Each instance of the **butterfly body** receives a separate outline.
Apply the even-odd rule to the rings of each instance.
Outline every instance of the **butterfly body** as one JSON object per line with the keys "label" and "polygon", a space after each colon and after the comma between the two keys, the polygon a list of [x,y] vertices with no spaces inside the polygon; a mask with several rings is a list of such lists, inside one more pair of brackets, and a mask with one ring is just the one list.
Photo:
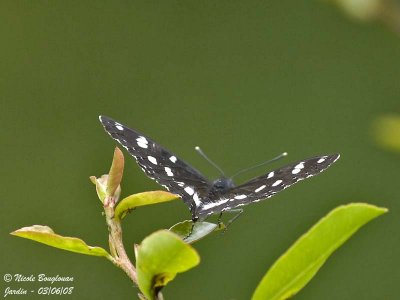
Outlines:
{"label": "butterfly body", "polygon": [[318,156],[293,163],[253,179],[236,187],[231,178],[219,178],[213,181],[209,180],[193,167],[186,163],[171,152],[152,140],[148,137],[105,116],[99,116],[100,120],[107,133],[124,147],[136,160],[138,164],[147,176],[159,183],[171,192],[179,195],[191,211],[193,221],[202,220],[211,215],[234,209],[266,199],[299,181],[318,174],[326,169],[339,158],[339,154]]}
{"label": "butterfly body", "polygon": [[232,179],[223,177],[217,179],[212,182],[212,187],[210,191],[211,194],[215,195],[224,194],[235,186]]}
{"label": "butterfly body", "polygon": [[[222,199],[229,191],[235,187],[232,179],[228,178],[221,177],[211,182],[209,191],[203,198],[200,205],[194,207],[194,211],[192,211],[192,220],[202,219],[208,216],[208,213],[204,214],[203,211],[205,212],[203,208],[204,206],[209,205],[216,202],[212,199]],[[214,214],[222,212],[223,208],[224,207],[220,207],[221,211],[217,210],[214,210],[213,213]]]}

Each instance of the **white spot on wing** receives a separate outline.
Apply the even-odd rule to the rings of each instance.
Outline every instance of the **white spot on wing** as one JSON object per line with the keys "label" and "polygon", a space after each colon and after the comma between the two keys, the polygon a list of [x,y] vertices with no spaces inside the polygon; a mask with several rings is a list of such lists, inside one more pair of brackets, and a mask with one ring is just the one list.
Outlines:
{"label": "white spot on wing", "polygon": [[323,156],[323,158],[320,158],[317,162],[317,163],[321,163],[325,161],[326,160]]}
{"label": "white spot on wing", "polygon": [[157,165],[157,161],[155,157],[151,156],[149,156],[147,157],[149,161],[155,165]]}
{"label": "white spot on wing", "polygon": [[261,186],[255,190],[256,193],[260,192],[262,190],[267,186],[265,185],[263,185]]}
{"label": "white spot on wing", "polygon": [[186,192],[187,193],[190,195],[193,195],[194,193],[194,191],[191,187],[187,186],[189,187],[185,187],[184,189]]}
{"label": "white spot on wing", "polygon": [[123,131],[124,128],[120,125],[116,125],[116,127],[118,130]]}
{"label": "white spot on wing", "polygon": [[143,136],[139,136],[136,140],[138,141],[136,142],[141,142],[147,144],[148,144],[148,143],[147,139]]}
{"label": "white spot on wing", "polygon": [[213,202],[205,204],[202,208],[204,210],[217,206],[221,205],[229,201],[229,199],[222,199],[216,202]]}
{"label": "white spot on wing", "polygon": [[201,202],[199,198],[197,193],[196,192],[193,196],[193,200],[194,200],[196,206],[199,207],[201,204]]}
{"label": "white spot on wing", "polygon": [[273,187],[277,186],[282,183],[282,180],[279,180],[275,181],[272,185]]}
{"label": "white spot on wing", "polygon": [[274,176],[274,172],[273,171],[269,173],[267,179],[268,177],[268,179],[273,177]]}
{"label": "white spot on wing", "polygon": [[296,174],[300,172],[302,170],[300,169],[296,168],[292,170],[292,174]]}
{"label": "white spot on wing", "polygon": [[234,197],[234,198],[239,200],[247,198],[247,196],[243,194],[242,195],[238,195]]}
{"label": "white spot on wing", "polygon": [[301,162],[300,163],[296,165],[292,171],[292,174],[297,174],[304,168],[304,164],[305,163]]}
{"label": "white spot on wing", "polygon": [[174,156],[172,156],[168,159],[172,162],[175,163],[177,160],[178,159]]}
{"label": "white spot on wing", "polygon": [[172,177],[173,175],[174,177],[173,171],[172,173],[171,168],[167,167],[164,168],[168,176]]}
{"label": "white spot on wing", "polygon": [[140,136],[140,137],[136,139],[138,146],[140,146],[142,148],[148,148],[148,142],[146,138],[142,136]]}
{"label": "white spot on wing", "polygon": [[148,148],[148,144],[143,143],[139,142],[137,143],[139,147],[140,146],[142,148]]}

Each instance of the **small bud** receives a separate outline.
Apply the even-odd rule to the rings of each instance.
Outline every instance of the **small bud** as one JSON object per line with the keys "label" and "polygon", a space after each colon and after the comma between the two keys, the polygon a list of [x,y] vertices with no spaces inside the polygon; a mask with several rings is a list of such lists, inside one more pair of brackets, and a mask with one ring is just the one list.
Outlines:
{"label": "small bud", "polygon": [[90,180],[95,184],[98,197],[103,204],[106,197],[106,191],[107,187],[108,175],[103,175],[99,178],[94,177],[96,176],[90,176]]}

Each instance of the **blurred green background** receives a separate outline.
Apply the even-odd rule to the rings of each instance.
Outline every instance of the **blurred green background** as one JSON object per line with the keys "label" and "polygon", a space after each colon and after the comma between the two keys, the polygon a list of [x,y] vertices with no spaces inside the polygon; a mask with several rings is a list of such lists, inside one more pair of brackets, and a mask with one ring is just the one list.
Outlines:
{"label": "blurred green background", "polygon": [[[400,38],[384,26],[373,23],[363,25],[347,18],[335,7],[316,1],[2,1],[0,5],[1,34],[0,65],[2,192],[1,211],[1,273],[73,276],[75,290],[70,299],[135,299],[137,292],[123,272],[104,259],[69,253],[8,235],[13,230],[34,224],[48,225],[60,234],[80,237],[90,244],[107,248],[107,232],[100,203],[88,178],[108,171],[115,143],[104,132],[98,120],[98,114],[107,115],[145,133],[212,178],[218,175],[193,149],[197,144],[229,174],[287,151],[290,155],[285,160],[237,178],[240,182],[292,161],[319,154],[341,152],[342,158],[324,174],[301,183],[264,202],[247,207],[242,217],[223,235],[215,234],[195,244],[202,258],[200,266],[178,277],[164,291],[165,299],[248,299],[268,268],[300,235],[332,208],[350,202],[365,202],[389,208],[390,212],[365,227],[333,255],[316,276],[295,299],[398,299],[400,271],[399,172],[400,155],[382,150],[374,144],[370,131],[372,121],[381,114],[398,112],[400,108]],[[129,253],[133,254],[133,245],[155,230],[168,227],[191,216],[181,200],[136,210],[124,222],[124,241]],[[127,156],[122,195],[161,188],[143,174],[134,161]],[[44,285],[39,283],[6,283],[2,280],[3,292],[6,287],[31,289]],[[31,294],[23,299],[41,299],[45,297]]]}

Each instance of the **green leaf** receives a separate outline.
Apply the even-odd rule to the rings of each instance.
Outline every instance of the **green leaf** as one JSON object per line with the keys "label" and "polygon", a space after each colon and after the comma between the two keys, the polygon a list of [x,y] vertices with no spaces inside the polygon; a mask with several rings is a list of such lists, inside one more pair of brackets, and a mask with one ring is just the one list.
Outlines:
{"label": "green leaf", "polygon": [[88,246],[83,240],[73,237],[66,237],[55,234],[51,228],[47,226],[38,225],[34,225],[29,227],[24,227],[15,231],[9,234],[36,241],[53,247],[73,252],[90,255],[97,256],[102,256],[110,258],[109,252],[100,247],[96,247]]}
{"label": "green leaf", "polygon": [[117,147],[116,146],[114,153],[112,164],[108,176],[107,186],[106,190],[107,196],[114,196],[115,191],[116,191],[120,184],[122,179],[124,167],[124,157],[122,151]]}
{"label": "green leaf", "polygon": [[138,285],[142,293],[149,299],[153,299],[156,295],[169,281],[173,280],[177,273],[184,272],[199,264],[200,258],[196,251],[189,245],[184,242],[176,235],[166,230],[160,230],[145,238],[140,246],[136,248],[136,264],[138,280]]}
{"label": "green leaf", "polygon": [[191,244],[199,240],[209,234],[215,230],[218,230],[218,225],[213,223],[205,222],[196,222],[193,227],[193,221],[189,220],[184,221],[176,224],[169,229],[172,232],[176,234],[180,237],[187,243]]}
{"label": "green leaf", "polygon": [[150,191],[148,192],[138,193],[129,196],[120,201],[115,210],[115,218],[121,219],[131,210],[139,206],[141,206],[160,203],[179,199],[179,196],[168,192],[162,191]]}
{"label": "green leaf", "polygon": [[377,20],[380,15],[381,11],[384,6],[386,10],[391,8],[385,6],[384,4],[379,1],[371,0],[365,0],[361,1],[355,0],[334,0],[330,3],[335,3],[339,7],[345,12],[347,16],[354,18],[359,21],[363,21],[364,22],[369,21],[373,21]]}
{"label": "green leaf", "polygon": [[376,119],[373,125],[373,134],[376,141],[380,146],[389,150],[400,152],[400,115],[385,115]]}
{"label": "green leaf", "polygon": [[371,220],[388,211],[387,209],[361,203],[354,203],[338,207],[333,210],[316,224],[306,233],[302,236],[276,261],[263,278],[254,293],[252,299],[257,300],[273,299],[278,300],[288,299],[294,295],[309,282],[330,255],[348,239],[362,226]]}

